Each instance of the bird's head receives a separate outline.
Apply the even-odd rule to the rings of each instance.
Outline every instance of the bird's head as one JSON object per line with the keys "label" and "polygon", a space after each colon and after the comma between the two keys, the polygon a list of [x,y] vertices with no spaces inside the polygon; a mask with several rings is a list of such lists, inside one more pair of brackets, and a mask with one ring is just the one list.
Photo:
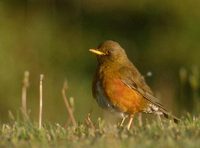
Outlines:
{"label": "bird's head", "polygon": [[126,60],[127,60],[127,58],[126,54],[124,50],[119,44],[119,43],[116,42],[111,40],[108,40],[100,44],[97,48],[93,49],[89,49],[89,51],[95,54],[96,54],[97,58],[97,59],[100,64],[106,62],[122,62]]}

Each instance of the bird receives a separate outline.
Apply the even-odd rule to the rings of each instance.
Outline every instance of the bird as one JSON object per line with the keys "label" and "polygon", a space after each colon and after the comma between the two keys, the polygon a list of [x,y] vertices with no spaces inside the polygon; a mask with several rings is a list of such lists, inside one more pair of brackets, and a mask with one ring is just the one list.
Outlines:
{"label": "bird", "polygon": [[95,54],[97,58],[97,66],[92,85],[92,92],[93,96],[96,100],[99,106],[107,110],[114,111],[122,113],[123,117],[121,124],[122,126],[127,116],[130,119],[126,129],[130,129],[133,118],[136,113],[149,113],[159,115],[163,115],[164,117],[173,119],[175,123],[179,123],[180,119],[168,112],[163,105],[158,102],[158,98],[154,96],[153,92],[146,82],[143,75],[139,71],[135,66],[129,59],[125,51],[117,41],[107,40],[103,42],[96,48],[89,49],[89,51]]}

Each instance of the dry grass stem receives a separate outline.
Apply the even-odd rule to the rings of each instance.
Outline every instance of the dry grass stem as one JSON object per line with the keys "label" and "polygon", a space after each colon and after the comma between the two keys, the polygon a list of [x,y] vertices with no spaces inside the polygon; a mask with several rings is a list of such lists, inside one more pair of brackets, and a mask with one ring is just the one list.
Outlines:
{"label": "dry grass stem", "polygon": [[42,127],[42,115],[43,101],[43,80],[44,76],[42,73],[40,76],[39,92],[39,97],[40,101],[39,106],[39,129],[43,128]]}
{"label": "dry grass stem", "polygon": [[21,109],[24,119],[28,119],[27,106],[27,90],[29,86],[29,71],[25,71],[24,74],[24,78],[22,84],[23,82],[22,89],[22,97],[21,100],[22,98],[21,102],[22,100],[22,105]]}
{"label": "dry grass stem", "polygon": [[73,126],[77,126],[77,122],[76,121],[73,113],[73,109],[72,109],[66,96],[66,92],[68,88],[67,81],[64,81],[63,87],[62,90],[62,94],[66,108],[70,119],[73,125]]}
{"label": "dry grass stem", "polygon": [[86,124],[92,128],[92,129],[96,129],[95,128],[94,124],[91,119],[91,114],[89,112],[85,120]]}

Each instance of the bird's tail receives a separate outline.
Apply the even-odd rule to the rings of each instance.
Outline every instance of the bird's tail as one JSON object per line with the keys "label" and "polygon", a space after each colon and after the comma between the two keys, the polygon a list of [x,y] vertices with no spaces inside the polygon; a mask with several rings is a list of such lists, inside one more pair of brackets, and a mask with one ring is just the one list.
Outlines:
{"label": "bird's tail", "polygon": [[173,119],[175,123],[179,123],[177,122],[182,121],[180,119],[173,115],[168,112],[163,106],[163,105],[156,101],[159,99],[155,97],[150,93],[144,91],[144,90],[136,88],[137,87],[130,87],[136,90],[149,102],[149,106],[148,110],[150,113],[154,113],[160,115],[164,115],[165,118],[169,119]]}
{"label": "bird's tail", "polygon": [[170,119],[172,119],[175,123],[179,123],[181,120],[177,117],[170,113],[166,110],[163,108],[159,108],[159,112],[161,112],[165,118]]}

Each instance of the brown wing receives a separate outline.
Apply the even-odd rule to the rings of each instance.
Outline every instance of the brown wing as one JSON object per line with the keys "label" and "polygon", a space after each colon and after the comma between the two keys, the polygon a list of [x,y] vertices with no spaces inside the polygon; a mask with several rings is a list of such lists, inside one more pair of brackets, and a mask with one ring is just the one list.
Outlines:
{"label": "brown wing", "polygon": [[172,115],[158,102],[156,101],[158,100],[153,94],[150,88],[146,83],[143,77],[139,72],[136,67],[135,68],[132,64],[130,67],[122,67],[119,71],[121,74],[121,79],[124,84],[140,93],[148,102],[149,100],[150,106],[151,107],[153,107],[153,111],[155,107],[156,108],[158,108],[155,111],[161,113],[167,118],[171,117],[174,121],[176,123],[180,121],[180,119],[179,119],[173,115]]}
{"label": "brown wing", "polygon": [[132,67],[124,67],[120,68],[119,72],[121,73],[121,79],[123,82],[124,83],[129,87],[136,90],[137,91],[146,99],[150,102],[160,107],[164,107],[157,101],[159,100],[155,97],[154,97],[153,93],[150,88],[146,83],[143,76],[142,76],[136,68],[132,65],[130,66]]}

